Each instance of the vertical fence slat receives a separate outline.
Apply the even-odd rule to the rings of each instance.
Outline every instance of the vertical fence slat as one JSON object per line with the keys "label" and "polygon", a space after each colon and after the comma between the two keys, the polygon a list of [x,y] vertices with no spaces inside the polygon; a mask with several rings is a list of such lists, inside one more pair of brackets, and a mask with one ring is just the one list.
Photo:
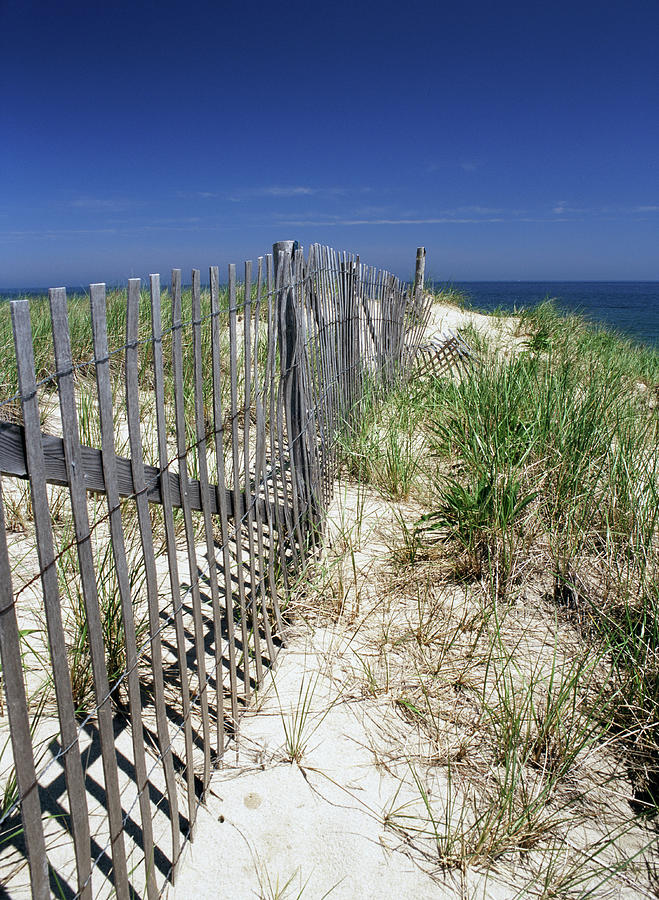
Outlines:
{"label": "vertical fence slat", "polygon": [[[300,505],[301,496],[293,442],[295,425],[298,423],[293,411],[294,345],[296,334],[295,322],[292,318],[293,302],[290,296],[292,288],[291,254],[285,251],[280,253],[278,271],[281,275],[280,289],[277,295],[279,326],[281,404],[280,424],[281,450],[285,455],[288,471],[282,469],[289,483],[292,514],[292,524],[295,536],[293,543],[299,554],[299,559],[295,560],[296,567],[304,555],[304,540],[302,535]],[[284,443],[284,432],[287,438]]]}
{"label": "vertical fence slat", "polygon": [[362,281],[364,274],[359,256],[357,256],[355,267],[355,314],[357,321],[357,330],[358,358],[360,362],[359,377],[359,392],[360,402],[364,394],[366,372],[365,364],[367,344],[366,323],[362,304],[363,288]]}
{"label": "vertical fence slat", "polygon": [[330,499],[329,477],[331,464],[330,431],[331,378],[327,315],[324,304],[323,287],[322,256],[319,245],[315,244],[311,249],[312,255],[312,294],[310,298],[316,323],[316,350],[318,361],[318,369],[315,380],[315,403],[318,404],[322,426],[320,437],[321,443],[320,454],[323,504],[326,510]]}
{"label": "vertical fence slat", "polygon": [[[320,250],[321,270],[321,301],[324,311],[325,330],[326,334],[325,345],[329,383],[326,389],[327,393],[328,414],[333,424],[335,431],[340,434],[344,424],[340,420],[338,405],[338,357],[336,345],[336,309],[332,302],[332,293],[330,279],[330,269],[331,261],[328,248],[322,246]],[[330,452],[329,469],[329,479],[333,480],[336,474],[338,449],[336,440],[333,440]]]}
{"label": "vertical fence slat", "polygon": [[2,486],[0,481],[0,660],[2,664],[2,679],[7,702],[7,710],[23,829],[30,874],[32,900],[47,900],[50,896],[48,865],[32,740],[21,653],[19,632],[13,594],[11,572],[7,542]]}
{"label": "vertical fence slat", "polygon": [[290,484],[290,492],[293,515],[294,545],[296,540],[300,558],[304,558],[304,538],[302,532],[302,516],[300,508],[303,496],[296,458],[299,417],[299,407],[294,399],[295,368],[297,363],[296,352],[297,333],[292,296],[291,254],[281,251],[277,275],[282,277],[277,299],[279,306],[280,365],[281,369],[280,381],[282,393],[279,433],[283,453],[283,428],[285,424],[288,469]]}
{"label": "vertical fence slat", "polygon": [[302,413],[302,421],[305,433],[303,441],[305,464],[308,474],[309,483],[307,495],[308,507],[309,538],[312,546],[317,546],[320,536],[322,500],[319,477],[318,453],[320,436],[322,432],[318,406],[315,400],[313,386],[313,370],[317,363],[314,344],[315,333],[311,319],[309,301],[311,272],[303,252],[299,252],[299,284],[297,288],[298,301],[297,305],[300,353],[300,382]]}
{"label": "vertical fence slat", "polygon": [[164,361],[162,343],[162,320],[160,286],[160,275],[150,275],[151,314],[152,326],[154,386],[158,452],[161,475],[160,482],[172,605],[174,617],[181,696],[185,752],[185,767],[189,830],[193,834],[197,808],[195,788],[189,677],[186,649],[186,643],[182,612],[182,603],[174,521],[169,474],[169,462],[166,429]]}
{"label": "vertical fence slat", "polygon": [[[268,254],[266,259],[267,315],[267,331],[268,341],[265,376],[265,383],[268,393],[268,419],[270,480],[272,488],[272,497],[274,525],[277,533],[277,549],[284,591],[288,592],[288,571],[285,529],[285,523],[282,518],[285,502],[284,498],[280,507],[280,494],[278,480],[278,445],[276,415],[276,396],[277,398],[275,367],[275,339],[276,330],[275,301],[272,254]],[[270,551],[273,567],[275,549],[272,534]]]}
{"label": "vertical fence slat", "polygon": [[123,829],[123,823],[112,718],[112,710],[103,636],[103,631],[96,580],[77,418],[66,295],[64,288],[49,290],[49,295],[56,366],[59,371],[58,382],[64,449],[84,604],[96,702],[113,866],[113,882],[118,899],[127,900],[130,895]]}
{"label": "vertical fence slat", "polygon": [[335,277],[337,282],[335,300],[336,305],[337,335],[337,346],[338,370],[340,389],[339,398],[341,419],[349,427],[348,391],[347,378],[347,354],[348,350],[347,331],[346,286],[346,270],[345,255],[333,252]]}
{"label": "vertical fence slat", "polygon": [[[297,519],[296,512],[297,506],[293,480],[290,476],[290,461],[286,458],[284,439],[285,406],[284,401],[284,367],[281,363],[282,347],[285,339],[282,335],[281,310],[281,297],[286,257],[284,252],[280,251],[276,274],[276,287],[273,299],[273,320],[275,324],[276,343],[279,347],[280,367],[279,378],[272,381],[276,435],[277,465],[275,472],[278,477],[278,486],[282,501],[286,534],[283,545],[286,551],[290,551],[292,568],[297,568],[299,564],[298,547],[301,553],[301,538],[298,545]],[[288,590],[289,569],[288,552],[284,552],[283,561],[286,580]],[[274,372],[275,361],[273,356],[272,364]]]}
{"label": "vertical fence slat", "polygon": [[346,296],[347,292],[345,255],[341,252],[339,259],[335,261],[338,285],[338,289],[336,297],[337,307],[337,335],[339,368],[340,388],[340,407],[343,420],[349,425],[347,370],[347,355],[348,349]]}
{"label": "vertical fence slat", "polygon": [[251,693],[249,656],[250,652],[243,564],[242,537],[243,497],[240,486],[239,428],[238,417],[238,394],[237,383],[238,361],[236,277],[235,265],[231,264],[229,268],[229,313],[230,347],[231,437],[233,482],[233,503],[235,546],[241,619],[241,629],[243,657],[244,699],[248,700]]}
{"label": "vertical fence slat", "polygon": [[18,381],[24,420],[26,460],[30,485],[49,645],[63,748],[64,767],[70,807],[71,827],[75,852],[79,895],[87,900],[92,897],[90,838],[88,813],[84,778],[82,768],[62,619],[50,513],[46,484],[44,455],[42,445],[28,301],[11,301],[11,309],[17,365]]}
{"label": "vertical fence slat", "polygon": [[174,395],[177,454],[182,505],[186,538],[186,546],[189,565],[190,589],[192,599],[194,639],[199,688],[199,702],[201,714],[203,742],[203,784],[205,792],[210,779],[210,752],[208,686],[205,656],[205,646],[194,529],[189,499],[189,488],[185,418],[183,367],[181,287],[181,273],[179,269],[172,269],[172,363],[174,379]]}
{"label": "vertical fence slat", "polygon": [[254,504],[256,500],[256,476],[253,493],[250,489],[250,466],[251,400],[252,396],[251,383],[251,321],[252,307],[251,303],[252,265],[251,261],[245,261],[245,272],[243,320],[243,367],[244,389],[243,461],[245,485],[246,516],[250,581],[250,601],[255,661],[255,672],[256,682],[259,687],[263,680],[263,664],[261,652],[260,630],[258,614],[254,535]]}
{"label": "vertical fence slat", "polygon": [[[259,335],[263,288],[263,258],[259,256],[256,291],[256,304],[254,316],[254,355],[254,399],[256,423],[254,481],[255,513],[259,575],[259,590],[263,623],[270,664],[273,668],[275,661],[275,652],[272,637],[265,584],[266,570],[268,579],[271,601],[274,609],[278,609],[278,600],[272,560],[273,540],[265,459],[265,419],[263,403],[263,392],[259,377]],[[266,557],[263,537],[264,525],[261,498],[264,506],[270,546],[270,551]]]}
{"label": "vertical fence slat", "polygon": [[128,700],[132,726],[131,732],[142,829],[148,895],[151,899],[157,891],[155,882],[153,833],[147,780],[139,679],[137,668],[137,643],[127,564],[127,558],[119,498],[113,424],[112,392],[109,367],[105,298],[105,284],[91,284],[90,289],[90,301],[94,349],[102,453],[102,462],[108,509],[110,535],[123,621],[126,659]]}
{"label": "vertical fence slat", "polygon": [[125,374],[126,404],[131,463],[138,523],[146,578],[146,586],[155,705],[157,740],[162,761],[169,804],[172,841],[172,859],[174,866],[179,854],[180,836],[178,818],[178,801],[173,764],[171,742],[166,716],[158,585],[152,527],[147,500],[140,421],[138,339],[139,335],[140,279],[132,278],[128,282],[126,328]]}
{"label": "vertical fence slat", "polygon": [[318,416],[320,424],[320,474],[323,507],[327,508],[330,500],[328,471],[329,455],[329,428],[331,423],[328,418],[330,376],[328,366],[327,329],[320,296],[320,279],[318,245],[312,245],[309,252],[309,301],[316,325],[315,337],[316,363],[313,381],[314,403],[318,409]]}
{"label": "vertical fence slat", "polygon": [[316,483],[315,489],[318,496],[318,502],[321,508],[325,506],[324,451],[326,434],[324,413],[325,409],[322,403],[320,387],[323,379],[323,358],[320,352],[321,340],[320,312],[318,308],[315,287],[316,277],[315,246],[309,247],[304,289],[303,294],[302,314],[305,322],[307,357],[309,364],[305,376],[317,427],[316,439],[319,445],[313,448]]}
{"label": "vertical fence slat", "polygon": [[322,523],[322,505],[321,468],[319,458],[319,446],[323,432],[322,417],[314,390],[314,369],[318,364],[312,343],[315,336],[310,313],[310,305],[311,271],[300,251],[300,283],[298,287],[298,309],[301,355],[300,361],[301,365],[300,381],[303,398],[302,403],[302,419],[305,429],[304,447],[309,480],[309,518],[311,529],[310,537],[314,545],[318,545]]}
{"label": "vertical fence slat", "polygon": [[199,269],[192,269],[192,276],[193,385],[194,389],[195,425],[201,500],[209,575],[214,634],[213,639],[215,662],[216,706],[216,760],[220,759],[224,752],[224,701],[222,651],[222,633],[216,560],[211,509],[207,455],[207,443],[203,394],[200,273]]}
{"label": "vertical fence slat", "polygon": [[295,336],[293,344],[294,365],[293,369],[294,375],[292,388],[295,410],[293,417],[295,422],[293,442],[299,476],[300,494],[303,511],[302,516],[305,535],[305,551],[314,537],[313,531],[314,509],[315,504],[311,450],[310,432],[314,426],[314,410],[307,393],[306,377],[309,361],[307,354],[304,309],[304,296],[306,289],[306,276],[303,251],[298,248],[293,259],[293,281],[289,300],[292,304],[292,314]]}
{"label": "vertical fence slat", "polygon": [[384,353],[384,344],[385,338],[384,333],[383,304],[383,294],[384,272],[378,269],[375,279],[372,304],[375,311],[376,321],[376,332],[377,338],[375,356],[376,357],[375,368],[376,375],[379,383],[382,377]]}
{"label": "vertical fence slat", "polygon": [[232,718],[232,730],[235,736],[238,722],[237,675],[233,607],[232,569],[230,551],[224,451],[224,425],[221,389],[221,346],[219,298],[219,270],[216,266],[209,269],[210,283],[211,323],[211,361],[213,384],[213,410],[217,479],[220,515],[220,529],[222,545],[223,571],[225,590],[225,617],[227,638]]}

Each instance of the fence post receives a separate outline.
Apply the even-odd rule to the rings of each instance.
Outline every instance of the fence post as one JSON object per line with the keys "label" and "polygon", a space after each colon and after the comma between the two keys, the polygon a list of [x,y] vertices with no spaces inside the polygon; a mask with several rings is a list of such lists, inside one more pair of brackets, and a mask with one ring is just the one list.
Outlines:
{"label": "fence post", "polygon": [[277,296],[276,309],[277,320],[285,330],[285,341],[280,331],[279,338],[280,359],[282,375],[290,372],[292,367],[297,336],[297,325],[290,282],[286,280],[286,272],[280,283],[277,279],[280,261],[279,255],[282,251],[285,255],[285,265],[292,265],[295,241],[290,240],[273,243],[273,253],[275,285],[282,284]]}
{"label": "fence post", "polygon": [[[286,421],[290,459],[292,487],[296,494],[300,532],[304,533],[313,519],[313,492],[310,480],[310,464],[305,439],[309,411],[300,364],[303,351],[300,342],[303,338],[299,332],[298,313],[296,295],[304,289],[304,262],[297,241],[280,241],[272,246],[275,259],[275,271],[280,279],[274,283],[281,285],[277,297],[277,313],[279,324],[279,349]],[[279,274],[279,262],[283,260],[284,270]]]}
{"label": "fence post", "polygon": [[416,302],[418,296],[422,293],[424,286],[426,251],[424,247],[417,248],[415,275],[413,293],[413,298]]}
{"label": "fence post", "polygon": [[280,241],[273,244],[274,281],[275,285],[277,284],[277,276],[279,265],[279,253],[282,252],[289,254],[293,260],[295,246],[297,242],[293,240],[287,240],[285,241]]}

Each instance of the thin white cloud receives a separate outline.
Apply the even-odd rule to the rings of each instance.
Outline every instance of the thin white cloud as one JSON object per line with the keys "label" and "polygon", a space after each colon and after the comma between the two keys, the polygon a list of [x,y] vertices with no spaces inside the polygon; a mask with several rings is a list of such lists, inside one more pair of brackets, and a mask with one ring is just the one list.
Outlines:
{"label": "thin white cloud", "polygon": [[371,206],[354,209],[352,215],[327,213],[318,210],[302,214],[278,215],[277,220],[284,222],[290,221],[293,225],[306,221],[312,223],[322,222],[328,224],[432,224],[457,221],[458,222],[503,221],[505,217],[524,215],[525,210],[510,210],[474,205],[438,210],[436,215],[428,217],[415,208],[397,210],[389,206]]}
{"label": "thin white cloud", "polygon": [[551,211],[554,215],[562,216],[568,214],[585,214],[598,215],[605,210],[586,209],[588,208],[570,206],[567,201],[558,201]]}
{"label": "thin white cloud", "polygon": [[221,230],[230,226],[207,223],[196,217],[168,220],[164,219],[142,224],[135,223],[112,227],[69,229],[13,230],[0,230],[0,242],[33,239],[56,240],[79,236],[104,235],[112,235],[121,236],[141,234],[151,232],[175,232]]}
{"label": "thin white cloud", "polygon": [[285,219],[286,224],[302,227],[307,226],[321,227],[334,226],[376,226],[454,224],[472,224],[502,222],[507,220],[503,218],[459,218],[447,216],[446,217],[424,218],[384,218],[380,219],[370,218],[361,219],[355,218],[336,218],[321,220],[299,219]]}
{"label": "thin white cloud", "polygon": [[500,208],[494,208],[477,205],[464,205],[456,208],[455,213],[467,215],[481,215],[485,216],[502,215],[507,211]]}
{"label": "thin white cloud", "polygon": [[284,186],[276,185],[255,190],[252,193],[256,195],[268,196],[282,198],[280,197],[287,197],[307,196],[317,194],[319,190],[308,186]]}
{"label": "thin white cloud", "polygon": [[89,195],[81,195],[69,201],[72,208],[95,211],[122,212],[140,205],[139,203],[132,199],[119,197],[112,198]]}
{"label": "thin white cloud", "polygon": [[221,195],[216,192],[206,191],[178,191],[176,196],[182,199],[216,199]]}
{"label": "thin white cloud", "polygon": [[456,162],[455,158],[451,159],[445,158],[426,161],[422,164],[422,170],[427,174],[432,174],[439,171],[450,170],[454,169],[457,163],[459,168],[466,172],[473,172],[479,169],[483,163],[477,159],[467,159]]}
{"label": "thin white cloud", "polygon": [[[318,187],[307,185],[272,185],[236,192],[233,196],[285,198],[290,198],[310,196],[342,196],[350,193],[347,188],[340,186]],[[356,190],[357,193],[368,193],[371,189],[367,187]]]}

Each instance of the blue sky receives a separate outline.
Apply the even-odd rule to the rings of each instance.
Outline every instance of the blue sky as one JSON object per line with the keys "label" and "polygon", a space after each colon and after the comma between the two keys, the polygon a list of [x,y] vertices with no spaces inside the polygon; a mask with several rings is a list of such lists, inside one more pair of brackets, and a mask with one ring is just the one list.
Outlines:
{"label": "blue sky", "polygon": [[329,243],[409,277],[418,244],[427,246],[429,273],[441,280],[518,279],[659,280],[659,4],[654,0],[537,3],[347,2],[320,3],[122,2],[39,2],[0,0],[3,140],[0,145],[0,287],[75,284],[200,267],[257,257],[282,238]]}

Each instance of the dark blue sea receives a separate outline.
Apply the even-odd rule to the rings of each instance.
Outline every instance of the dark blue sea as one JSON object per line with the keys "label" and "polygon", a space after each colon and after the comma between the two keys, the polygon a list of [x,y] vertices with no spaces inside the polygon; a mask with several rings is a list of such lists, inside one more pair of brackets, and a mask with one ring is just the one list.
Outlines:
{"label": "dark blue sea", "polygon": [[473,306],[486,312],[499,308],[512,311],[516,308],[533,306],[548,298],[554,298],[559,308],[580,313],[590,321],[602,323],[638,341],[659,347],[659,282],[523,282],[454,282],[451,286],[467,293]]}
{"label": "dark blue sea", "polygon": [[[566,310],[580,313],[593,322],[600,322],[640,342],[659,347],[659,282],[484,282],[454,282],[451,286],[468,293],[472,306],[487,311],[502,308],[510,311],[523,306],[532,306],[548,298],[554,298],[558,306]],[[44,289],[0,289],[0,299],[29,294],[44,294]],[[85,288],[77,287],[72,289],[84,293]]]}

